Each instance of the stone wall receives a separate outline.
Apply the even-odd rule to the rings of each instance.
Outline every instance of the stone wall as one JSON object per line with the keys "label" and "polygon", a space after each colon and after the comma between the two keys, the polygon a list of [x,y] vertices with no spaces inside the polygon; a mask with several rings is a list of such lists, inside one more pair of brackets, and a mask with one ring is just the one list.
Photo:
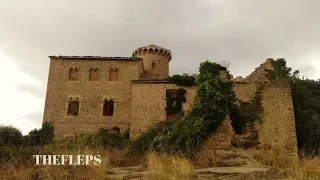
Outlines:
{"label": "stone wall", "polygon": [[276,151],[279,155],[288,156],[297,156],[297,146],[296,131],[294,117],[294,113],[292,97],[290,86],[288,82],[274,82],[274,83],[266,85],[262,92],[262,106],[263,108],[261,129],[259,133],[259,140],[263,148],[267,150],[272,150]]}
{"label": "stone wall", "polygon": [[[277,157],[287,162],[292,160],[296,161],[298,156],[297,151],[297,144],[295,123],[292,96],[290,86],[288,82],[271,82],[266,79],[264,69],[268,69],[272,68],[270,59],[268,59],[256,69],[254,72],[245,78],[236,78],[232,79],[234,84],[233,89],[238,100],[242,102],[250,102],[253,98],[258,87],[264,87],[262,90],[262,102],[263,111],[261,115],[261,121],[257,121],[254,125],[249,127],[248,136],[251,132],[258,132],[258,142],[261,144],[255,147],[260,148],[265,151],[272,151],[276,153]],[[220,131],[208,138],[208,140],[205,144],[203,150],[199,154],[201,160],[206,161],[210,160],[210,154],[214,154],[215,150],[225,146],[233,135],[232,133],[225,133],[230,131],[225,129],[226,132]],[[222,124],[219,129],[228,127],[227,124]],[[221,142],[222,137],[226,139],[226,142]]]}
{"label": "stone wall", "polygon": [[[151,60],[159,57],[153,53],[145,54],[138,49],[136,55],[146,55],[144,60],[122,59],[115,60],[105,59],[72,59],[57,58],[51,59],[48,82],[46,100],[44,114],[44,121],[52,121],[55,128],[55,138],[67,137],[82,133],[93,132],[102,127],[112,127],[117,126],[123,131],[130,126],[130,138],[135,139],[149,128],[158,123],[167,119],[166,114],[166,89],[176,89],[181,88],[174,83],[166,81],[155,81],[141,80],[144,73],[150,71],[150,74],[145,77],[156,78],[153,75],[159,71],[163,72],[158,77],[166,77],[168,72],[168,62],[171,58],[171,54],[162,57],[163,61],[160,58],[160,66],[155,66],[163,69],[157,69],[152,70]],[[270,68],[270,60],[266,60],[266,62],[262,64],[250,75],[245,78],[237,78],[233,79],[234,85],[233,89],[238,99],[243,102],[250,102],[254,96],[257,88],[261,83],[265,84],[262,94],[262,101],[263,111],[261,123],[256,126],[259,132],[259,141],[262,148],[277,151],[279,154],[297,157],[297,144],[291,91],[288,83],[284,82],[270,83],[264,78],[264,68]],[[232,138],[232,134],[230,130],[230,120],[225,120],[217,133],[209,138],[203,151],[207,151],[211,148],[227,147]],[[71,97],[80,99],[79,116],[67,116],[68,102]],[[196,92],[196,87],[181,87],[187,90],[186,95],[187,102],[183,104],[183,112],[191,108]],[[114,100],[114,112],[113,116],[103,116],[102,111],[105,98]],[[111,68],[119,70],[119,81],[109,81],[109,71]],[[70,68],[78,68],[79,72],[77,81],[69,81],[69,72]],[[98,81],[89,81],[89,73],[91,68],[99,70]],[[144,65],[145,61],[149,65]]]}
{"label": "stone wall", "polygon": [[[130,138],[135,139],[143,132],[154,125],[161,121],[166,120],[166,109],[165,111],[166,103],[166,89],[177,89],[181,88],[174,83],[170,82],[148,81],[137,81],[132,83],[132,96],[131,111],[130,134]],[[183,110],[187,111],[193,103],[193,99],[195,95],[195,87],[181,87],[187,90],[185,95],[186,99],[186,103],[183,104]]]}
{"label": "stone wall", "polygon": [[239,100],[242,102],[250,102],[253,98],[255,95],[256,90],[258,86],[258,84],[254,83],[249,83],[244,81],[242,82],[233,82],[233,91],[234,91],[237,98]]}
{"label": "stone wall", "polygon": [[[51,59],[48,82],[46,100],[44,114],[44,121],[52,121],[55,128],[55,137],[58,138],[71,136],[85,132],[94,132],[100,127],[111,127],[118,126],[122,130],[128,127],[130,121],[131,109],[131,80],[139,78],[139,61],[129,60],[113,60],[96,60],[92,59],[88,60],[78,59]],[[79,116],[67,116],[68,104],[70,97],[74,98],[78,97],[80,102],[79,112]],[[105,98],[112,99],[114,100],[114,116],[102,116],[103,103]],[[79,81],[68,81],[68,76],[70,68],[77,68],[79,69]],[[118,68],[120,73],[119,81],[109,81],[109,68]],[[89,81],[89,74],[90,68],[99,68],[99,81]]]}
{"label": "stone wall", "polygon": [[234,134],[233,128],[231,124],[231,121],[229,117],[226,117],[226,118],[218,128],[216,132],[209,136],[208,139],[203,146],[203,147],[202,151],[197,154],[196,155],[196,164],[201,167],[212,166],[215,159],[216,153],[217,150],[222,149],[227,149],[231,148],[232,138]]}

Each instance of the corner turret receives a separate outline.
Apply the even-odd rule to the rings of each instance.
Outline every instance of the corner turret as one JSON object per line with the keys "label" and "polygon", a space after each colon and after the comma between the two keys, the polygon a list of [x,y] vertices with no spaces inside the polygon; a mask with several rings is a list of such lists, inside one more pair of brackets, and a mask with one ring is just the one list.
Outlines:
{"label": "corner turret", "polygon": [[134,57],[138,57],[143,59],[144,73],[143,79],[163,79],[168,77],[169,75],[169,62],[172,58],[171,51],[168,49],[163,48],[152,44],[152,45],[141,47],[135,50],[132,55]]}

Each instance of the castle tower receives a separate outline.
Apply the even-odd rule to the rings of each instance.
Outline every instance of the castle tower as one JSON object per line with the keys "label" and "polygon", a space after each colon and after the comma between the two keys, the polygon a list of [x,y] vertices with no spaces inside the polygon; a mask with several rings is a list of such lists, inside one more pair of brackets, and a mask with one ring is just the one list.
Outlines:
{"label": "castle tower", "polygon": [[148,46],[138,48],[134,51],[132,56],[134,57],[138,57],[143,59],[144,69],[144,74],[143,79],[163,79],[168,77],[169,75],[169,62],[171,59],[171,51],[168,49],[162,48],[153,44]]}

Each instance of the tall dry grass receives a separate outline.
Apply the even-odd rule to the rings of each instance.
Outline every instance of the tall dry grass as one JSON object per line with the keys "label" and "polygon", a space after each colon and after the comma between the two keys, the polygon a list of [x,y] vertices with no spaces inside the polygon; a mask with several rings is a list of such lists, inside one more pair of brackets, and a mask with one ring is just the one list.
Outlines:
{"label": "tall dry grass", "polygon": [[155,153],[151,153],[146,156],[148,157],[147,158],[146,163],[149,174],[146,179],[153,180],[185,180],[192,179],[195,175],[194,167],[193,166],[189,159],[177,156],[166,156]]}
{"label": "tall dry grass", "polygon": [[[50,180],[61,179],[89,179],[98,180],[107,178],[107,171],[110,167],[110,156],[107,150],[103,152],[99,150],[91,149],[84,149],[74,153],[69,151],[67,154],[84,154],[82,155],[91,154],[97,154],[101,155],[101,165],[87,165],[89,166],[83,165],[76,166],[66,165],[62,165],[58,166],[50,165],[42,166],[44,165],[34,165],[34,163],[29,163],[19,165],[21,166],[9,167],[5,167],[1,166],[0,169],[1,173],[0,174],[0,179],[15,180],[23,180],[46,179]],[[33,162],[34,161],[31,156],[29,161]]]}
{"label": "tall dry grass", "polygon": [[302,156],[301,161],[300,159],[301,164],[301,168],[304,176],[306,179],[315,180],[320,180],[320,157],[314,156]]}
{"label": "tall dry grass", "polygon": [[[0,162],[4,161],[4,163],[0,164],[0,179],[27,179],[77,179],[106,179],[108,174],[108,170],[113,167],[126,166],[130,166],[140,164],[141,159],[127,155],[127,149],[106,149],[97,147],[93,148],[90,148],[83,143],[79,142],[62,141],[49,144],[43,147],[25,147],[23,148],[9,147],[5,150],[0,150]],[[36,154],[41,155],[51,155],[55,154],[60,155],[101,155],[101,159],[102,161],[100,165],[81,165],[77,166],[63,165],[58,166],[50,165],[45,166],[41,165],[36,166],[32,155]],[[5,155],[7,159],[3,159]]]}
{"label": "tall dry grass", "polygon": [[265,151],[261,149],[252,149],[247,152],[250,152],[253,156],[253,158],[257,160],[264,165],[265,165],[271,168],[271,172],[273,172],[274,177],[277,178],[287,177],[300,179],[303,178],[303,174],[300,166],[300,162],[298,157],[279,156],[279,152],[272,150]]}

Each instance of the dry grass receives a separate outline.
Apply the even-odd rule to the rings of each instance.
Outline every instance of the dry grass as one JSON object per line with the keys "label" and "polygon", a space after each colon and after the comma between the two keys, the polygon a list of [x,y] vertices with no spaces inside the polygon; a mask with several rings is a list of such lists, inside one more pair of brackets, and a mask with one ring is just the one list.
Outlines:
{"label": "dry grass", "polygon": [[320,179],[320,157],[308,157],[304,156],[303,158],[302,156],[300,163],[301,161],[301,168],[305,177],[308,177],[310,179],[318,179],[316,180]]}
{"label": "dry grass", "polygon": [[[140,159],[126,155],[127,151],[126,149],[114,149],[108,150],[97,148],[91,148],[78,144],[71,147],[69,142],[60,142],[48,145],[36,150],[26,148],[19,150],[12,149],[14,156],[10,156],[8,163],[2,164],[0,166],[0,179],[20,179],[24,180],[33,179],[99,179],[106,179],[108,174],[107,173],[110,168],[117,166],[131,166],[140,163]],[[36,166],[32,157],[33,154],[51,154],[79,155],[101,155],[101,165],[91,165],[87,166],[85,165],[69,166],[71,165],[58,166],[48,165],[44,166],[42,165]]]}
{"label": "dry grass", "polygon": [[[41,166],[32,165],[26,164],[28,165],[22,165],[19,167],[1,167],[0,170],[1,172],[0,179],[19,179],[23,180],[40,179],[46,179],[50,180],[59,179],[100,179],[106,179],[107,171],[110,167],[109,162],[109,156],[108,152],[102,152],[98,150],[85,149],[80,151],[74,154],[97,154],[101,155],[101,165],[94,165],[84,166],[86,165],[74,166],[67,165],[61,166],[55,166],[51,165]],[[32,156],[29,161],[33,161]],[[68,154],[73,154],[69,152]]]}
{"label": "dry grass", "polygon": [[185,180],[190,179],[195,176],[194,168],[191,162],[187,159],[182,157],[174,156],[165,156],[154,153],[150,153],[147,157],[147,163],[146,161],[148,171],[150,173],[147,179],[154,180],[154,179],[161,180]]}
{"label": "dry grass", "polygon": [[290,158],[287,156],[279,156],[278,152],[272,150],[266,151],[259,149],[260,150],[252,149],[248,151],[252,154],[254,159],[258,160],[262,164],[270,167],[274,173],[275,177],[277,176],[280,177],[284,176],[301,179],[303,176],[300,166],[300,163],[298,157],[294,157]]}

